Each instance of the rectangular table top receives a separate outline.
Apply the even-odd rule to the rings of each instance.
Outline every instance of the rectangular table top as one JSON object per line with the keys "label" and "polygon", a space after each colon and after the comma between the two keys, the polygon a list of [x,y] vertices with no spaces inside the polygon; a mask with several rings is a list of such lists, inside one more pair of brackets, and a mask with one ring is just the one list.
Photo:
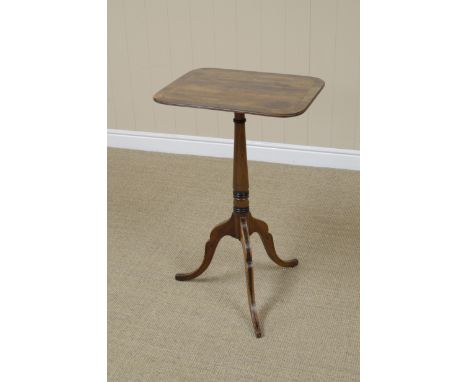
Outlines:
{"label": "rectangular table top", "polygon": [[155,94],[153,98],[157,102],[163,104],[199,108],[218,110],[277,117],[290,117],[303,114],[325,85],[324,81],[318,78],[305,76],[225,69],[207,68],[191,70]]}

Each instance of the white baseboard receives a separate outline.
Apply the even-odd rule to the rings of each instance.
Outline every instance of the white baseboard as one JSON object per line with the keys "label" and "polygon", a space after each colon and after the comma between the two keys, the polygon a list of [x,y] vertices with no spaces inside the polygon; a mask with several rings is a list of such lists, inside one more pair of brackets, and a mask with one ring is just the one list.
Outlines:
{"label": "white baseboard", "polygon": [[[122,130],[108,129],[108,147],[158,152],[217,157],[233,157],[233,139],[228,139],[157,133]],[[286,144],[252,141],[247,141],[248,160],[308,166],[355,170],[360,170],[360,152],[356,150],[350,150]]]}

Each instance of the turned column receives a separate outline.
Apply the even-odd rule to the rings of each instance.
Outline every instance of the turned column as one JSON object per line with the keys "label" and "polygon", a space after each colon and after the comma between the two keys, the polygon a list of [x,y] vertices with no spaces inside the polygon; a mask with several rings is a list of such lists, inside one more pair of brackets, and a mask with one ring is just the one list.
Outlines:
{"label": "turned column", "polygon": [[248,214],[249,210],[249,189],[248,176],[247,153],[246,146],[245,123],[246,121],[244,113],[235,113],[234,122],[235,126],[234,139],[234,153],[233,176],[233,212],[236,214]]}

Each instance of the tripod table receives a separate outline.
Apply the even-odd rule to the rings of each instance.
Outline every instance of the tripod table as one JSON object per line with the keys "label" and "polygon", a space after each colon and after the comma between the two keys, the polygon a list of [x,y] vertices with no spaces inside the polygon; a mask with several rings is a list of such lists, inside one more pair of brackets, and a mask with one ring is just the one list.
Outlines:
{"label": "tripod table", "polygon": [[167,86],[154,95],[154,101],[163,104],[234,112],[234,155],[233,178],[233,212],[230,218],[214,227],[206,244],[204,257],[201,265],[191,273],[177,273],[175,279],[181,281],[191,280],[202,274],[210,264],[218,243],[222,237],[229,235],[241,241],[244,257],[249,307],[256,337],[260,338],[262,334],[256,308],[250,235],[255,232],[259,234],[268,256],[278,265],[284,267],[295,267],[298,263],[297,259],[283,260],[277,255],[272,237],[266,223],[253,217],[249,210],[249,191],[245,125],[245,114],[251,114],[275,117],[293,117],[305,112],[324,86],[324,81],[315,77],[212,68],[203,68],[190,71]]}

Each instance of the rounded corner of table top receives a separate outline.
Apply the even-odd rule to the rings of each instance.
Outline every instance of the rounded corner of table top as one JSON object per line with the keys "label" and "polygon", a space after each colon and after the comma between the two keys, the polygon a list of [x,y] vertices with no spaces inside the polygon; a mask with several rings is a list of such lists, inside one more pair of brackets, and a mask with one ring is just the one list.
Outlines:
{"label": "rounded corner of table top", "polygon": [[288,109],[282,110],[275,110],[277,111],[270,114],[263,114],[263,115],[280,118],[289,118],[299,116],[305,113],[310,106],[325,86],[325,82],[321,79],[316,77],[306,76],[299,76],[311,80],[311,86],[300,101],[292,107]]}
{"label": "rounded corner of table top", "polygon": [[153,101],[157,103],[164,104],[163,98],[162,98],[160,93],[162,92],[160,91],[158,91],[158,92],[154,94],[152,98],[153,98]]}
{"label": "rounded corner of table top", "polygon": [[153,98],[152,96],[154,102],[161,104],[167,105],[171,105],[170,103],[164,102],[164,100],[160,93],[162,92],[160,91],[155,94],[154,93]]}

